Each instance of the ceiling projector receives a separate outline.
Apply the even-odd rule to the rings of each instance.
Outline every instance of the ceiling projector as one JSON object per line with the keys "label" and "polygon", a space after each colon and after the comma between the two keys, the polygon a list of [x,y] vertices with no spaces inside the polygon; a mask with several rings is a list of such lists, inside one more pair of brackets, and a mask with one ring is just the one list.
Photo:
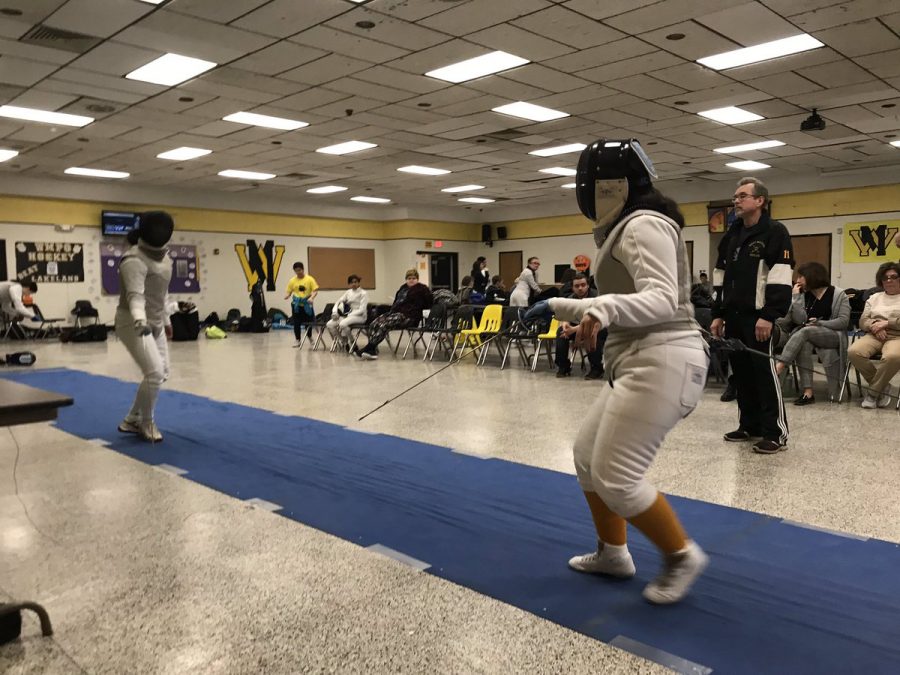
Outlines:
{"label": "ceiling projector", "polygon": [[816,109],[813,109],[811,114],[808,118],[801,122],[800,129],[802,131],[813,131],[824,130],[826,126],[826,122],[822,117],[818,115]]}

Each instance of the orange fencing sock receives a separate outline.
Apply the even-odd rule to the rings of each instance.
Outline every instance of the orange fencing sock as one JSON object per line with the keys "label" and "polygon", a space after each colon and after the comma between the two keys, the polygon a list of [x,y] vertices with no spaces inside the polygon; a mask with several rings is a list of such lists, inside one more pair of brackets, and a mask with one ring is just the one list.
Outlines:
{"label": "orange fencing sock", "polygon": [[618,546],[625,545],[627,541],[626,526],[626,520],[611,510],[595,492],[585,492],[585,497],[589,506],[598,536],[603,543]]}
{"label": "orange fencing sock", "polygon": [[688,540],[687,535],[676,514],[663,494],[659,492],[655,501],[649,509],[638,515],[627,520],[640,531],[665,554],[673,554],[685,548]]}

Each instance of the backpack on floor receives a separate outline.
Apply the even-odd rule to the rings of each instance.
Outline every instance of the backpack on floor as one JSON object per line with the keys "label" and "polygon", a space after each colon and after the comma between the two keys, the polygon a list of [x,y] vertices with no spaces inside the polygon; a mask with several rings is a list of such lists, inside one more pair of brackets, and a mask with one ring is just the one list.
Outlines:
{"label": "backpack on floor", "polygon": [[172,328],[172,341],[196,341],[199,334],[199,314],[195,311],[191,312],[177,312],[170,317]]}
{"label": "backpack on floor", "polygon": [[74,329],[69,335],[69,341],[77,343],[107,341],[108,329],[106,325],[102,324],[93,324]]}
{"label": "backpack on floor", "polygon": [[16,352],[14,353],[6,354],[5,359],[0,359],[0,364],[14,366],[30,366],[34,364],[36,360],[35,354],[30,352]]}

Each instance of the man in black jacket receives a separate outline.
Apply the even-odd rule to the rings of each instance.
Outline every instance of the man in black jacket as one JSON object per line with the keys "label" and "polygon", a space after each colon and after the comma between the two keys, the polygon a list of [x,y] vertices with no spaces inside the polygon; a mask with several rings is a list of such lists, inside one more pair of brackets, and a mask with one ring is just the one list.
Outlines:
{"label": "man in black jacket", "polygon": [[[714,276],[715,298],[711,328],[714,335],[738,339],[751,349],[772,355],[772,331],[775,320],[786,315],[791,303],[793,252],[790,236],[783,224],[770,218],[768,210],[768,191],[763,183],[755,178],[744,178],[739,182],[733,198],[737,219],[720,242]],[[740,414],[739,428],[724,435],[725,441],[740,442],[760,438],[753,446],[755,453],[772,454],[786,448],[788,428],[781,390],[772,359],[738,351],[731,356]]]}

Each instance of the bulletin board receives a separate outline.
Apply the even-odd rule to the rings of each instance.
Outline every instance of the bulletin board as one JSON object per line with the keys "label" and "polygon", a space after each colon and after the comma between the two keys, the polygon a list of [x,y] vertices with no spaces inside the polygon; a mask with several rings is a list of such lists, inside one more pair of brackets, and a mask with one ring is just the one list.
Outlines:
{"label": "bulletin board", "polygon": [[375,289],[375,249],[308,247],[308,261],[306,267],[306,272],[312,275],[322,290],[335,290],[347,288],[347,277],[352,274],[360,276],[362,280],[361,286],[366,289]]}

